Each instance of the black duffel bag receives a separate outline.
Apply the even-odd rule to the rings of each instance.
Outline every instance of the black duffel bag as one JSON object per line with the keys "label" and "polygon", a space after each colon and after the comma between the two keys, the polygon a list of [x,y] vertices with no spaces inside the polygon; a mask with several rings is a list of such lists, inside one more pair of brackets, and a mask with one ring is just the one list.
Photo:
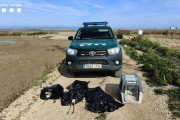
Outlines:
{"label": "black duffel bag", "polygon": [[74,83],[70,84],[72,85],[67,86],[68,91],[69,90],[68,92],[64,92],[63,97],[61,99],[61,104],[62,106],[66,106],[70,105],[70,107],[67,113],[68,115],[71,108],[71,105],[73,105],[73,110],[72,115],[74,112],[75,108],[75,104],[83,100],[84,96],[85,96],[86,92],[88,89],[88,83],[90,82],[76,80],[75,79]]}
{"label": "black duffel bag", "polygon": [[68,91],[69,90],[68,92],[64,92],[63,95],[63,97],[61,99],[61,105],[63,106],[67,106],[72,104],[72,100],[74,99],[75,100],[74,102],[75,104],[83,100],[84,96],[85,96],[86,92],[88,89],[88,83],[90,82],[76,80],[75,79],[74,83],[70,84],[72,85],[67,86]]}

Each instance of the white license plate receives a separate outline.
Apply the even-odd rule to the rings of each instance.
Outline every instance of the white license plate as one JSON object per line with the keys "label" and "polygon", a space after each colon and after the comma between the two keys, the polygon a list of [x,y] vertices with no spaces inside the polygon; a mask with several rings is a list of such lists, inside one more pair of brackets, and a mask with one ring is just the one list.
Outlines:
{"label": "white license plate", "polygon": [[84,63],[83,68],[102,68],[102,65],[100,64],[85,64]]}

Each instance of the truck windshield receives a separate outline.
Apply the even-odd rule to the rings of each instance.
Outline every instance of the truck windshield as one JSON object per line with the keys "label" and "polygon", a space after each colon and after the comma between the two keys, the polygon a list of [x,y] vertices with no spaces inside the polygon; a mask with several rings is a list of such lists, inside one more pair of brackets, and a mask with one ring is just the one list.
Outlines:
{"label": "truck windshield", "polygon": [[81,30],[80,28],[76,35],[75,39],[77,40],[81,40],[96,39],[113,39],[113,35],[111,30],[108,28],[82,28]]}

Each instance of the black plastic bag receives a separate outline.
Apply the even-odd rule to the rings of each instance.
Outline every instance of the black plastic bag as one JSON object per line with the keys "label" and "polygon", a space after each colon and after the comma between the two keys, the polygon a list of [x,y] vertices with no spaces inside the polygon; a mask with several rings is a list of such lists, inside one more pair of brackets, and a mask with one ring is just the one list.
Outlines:
{"label": "black plastic bag", "polygon": [[90,82],[76,80],[75,79],[74,83],[73,83],[66,88],[70,91],[66,92],[64,92],[63,97],[61,99],[61,105],[64,106],[70,105],[72,104],[72,100],[75,99],[75,104],[83,100],[84,96],[85,96],[86,92],[88,89],[88,83]]}
{"label": "black plastic bag", "polygon": [[[51,99],[58,99],[63,96],[63,89],[64,89],[61,85],[57,84],[54,85],[50,87],[46,87],[41,90],[40,99],[46,100]],[[47,96],[47,93],[50,93],[50,96]]]}
{"label": "black plastic bag", "polygon": [[65,92],[64,91],[63,96],[61,99],[61,104],[62,106],[66,106],[71,105],[72,101],[72,97],[73,97],[72,93],[68,91],[69,92]]}
{"label": "black plastic bag", "polygon": [[117,102],[116,102],[114,98],[105,92],[99,87],[95,87],[97,88],[92,88],[88,90],[85,97],[87,102],[90,104],[87,106],[88,110],[92,111],[93,112],[99,113],[106,112],[106,111],[111,112],[125,105]]}

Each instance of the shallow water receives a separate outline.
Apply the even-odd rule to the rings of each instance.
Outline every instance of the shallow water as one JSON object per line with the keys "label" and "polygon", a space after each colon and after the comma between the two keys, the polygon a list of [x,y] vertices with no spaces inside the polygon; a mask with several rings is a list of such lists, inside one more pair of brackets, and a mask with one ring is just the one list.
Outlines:
{"label": "shallow water", "polygon": [[0,41],[0,45],[2,43],[16,43],[18,42],[12,41]]}

